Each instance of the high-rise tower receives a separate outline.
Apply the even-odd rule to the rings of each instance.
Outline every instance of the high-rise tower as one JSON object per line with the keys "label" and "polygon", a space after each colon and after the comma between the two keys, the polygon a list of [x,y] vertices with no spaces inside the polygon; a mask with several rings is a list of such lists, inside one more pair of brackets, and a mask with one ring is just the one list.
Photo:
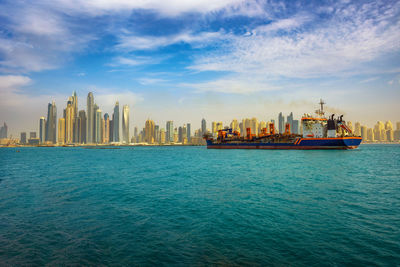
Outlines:
{"label": "high-rise tower", "polygon": [[96,110],[95,120],[94,139],[95,143],[102,143],[102,112],[98,107]]}
{"label": "high-rise tower", "polygon": [[39,130],[39,140],[41,144],[45,142],[46,123],[45,117],[40,117]]}
{"label": "high-rise tower", "polygon": [[78,100],[77,96],[76,91],[74,91],[72,97],[72,103],[74,111],[74,117],[78,117]]}
{"label": "high-rise tower", "polygon": [[119,134],[119,102],[117,101],[114,108],[113,119],[113,140],[114,142],[118,142],[120,141]]}
{"label": "high-rise tower", "polygon": [[86,139],[87,143],[93,143],[93,139],[94,133],[93,129],[94,125],[94,100],[93,93],[91,92],[89,92],[87,98],[87,106],[86,133]]}
{"label": "high-rise tower", "polygon": [[74,131],[73,131],[74,113],[73,101],[71,100],[69,100],[67,104],[65,119],[65,141],[68,145],[69,144],[73,143],[73,135]]}
{"label": "high-rise tower", "polygon": [[122,142],[125,143],[129,144],[129,107],[128,105],[124,105],[123,107],[122,120]]}
{"label": "high-rise tower", "polygon": [[202,134],[203,136],[206,132],[207,131],[206,127],[207,129],[206,124],[206,120],[203,118],[201,122],[201,128]]}
{"label": "high-rise tower", "polygon": [[8,134],[7,132],[8,130],[7,124],[4,122],[4,124],[1,128],[0,126],[0,138],[7,138]]}
{"label": "high-rise tower", "polygon": [[293,123],[293,115],[292,111],[288,117],[287,115],[287,122],[290,126],[290,129],[291,133],[294,133],[293,128],[294,130]]}
{"label": "high-rise tower", "polygon": [[145,142],[149,143],[150,144],[154,143],[154,136],[155,128],[155,124],[153,120],[148,119],[145,124]]}
{"label": "high-rise tower", "polygon": [[284,133],[285,127],[285,119],[281,111],[279,114],[278,120],[279,126],[279,133]]}
{"label": "high-rise tower", "polygon": [[186,129],[187,141],[190,142],[191,142],[191,124],[189,123],[187,123],[186,127],[187,131]]}
{"label": "high-rise tower", "polygon": [[51,143],[55,143],[57,142],[56,135],[57,115],[57,111],[56,106],[54,101],[50,104],[49,102],[48,107],[48,112],[47,116],[45,140],[51,142]]}
{"label": "high-rise tower", "polygon": [[103,132],[103,143],[109,143],[110,141],[110,123],[109,114],[107,113],[104,114]]}
{"label": "high-rise tower", "polygon": [[80,127],[78,137],[78,143],[87,143],[86,137],[87,131],[87,121],[86,114],[84,110],[80,110],[79,113],[79,119]]}
{"label": "high-rise tower", "polygon": [[64,144],[65,142],[65,120],[64,118],[60,118],[58,122],[58,143],[60,144]]}
{"label": "high-rise tower", "polygon": [[173,121],[167,121],[166,124],[166,142],[169,143],[173,143],[174,141],[174,134]]}

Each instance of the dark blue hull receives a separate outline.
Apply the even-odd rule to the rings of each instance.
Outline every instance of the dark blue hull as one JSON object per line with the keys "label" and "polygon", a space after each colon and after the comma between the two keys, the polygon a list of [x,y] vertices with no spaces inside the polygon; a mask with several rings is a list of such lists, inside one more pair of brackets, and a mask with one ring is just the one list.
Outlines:
{"label": "dark blue hull", "polygon": [[286,143],[265,142],[245,141],[238,141],[216,142],[212,140],[207,140],[207,148],[212,149],[353,149],[358,147],[362,141],[362,137],[342,137],[338,138],[297,138],[294,142]]}

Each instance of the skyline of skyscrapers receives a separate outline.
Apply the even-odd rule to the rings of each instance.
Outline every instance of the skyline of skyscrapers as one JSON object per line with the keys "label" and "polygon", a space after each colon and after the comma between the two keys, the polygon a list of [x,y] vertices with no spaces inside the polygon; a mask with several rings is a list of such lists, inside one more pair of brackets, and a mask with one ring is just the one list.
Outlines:
{"label": "skyline of skyscrapers", "polygon": [[[63,110],[61,118],[57,119],[57,108],[55,102],[48,103],[47,114],[47,119],[43,116],[39,118],[38,139],[35,132],[31,132],[27,141],[26,133],[19,136],[24,137],[20,143],[39,144],[65,144],[69,145],[78,144],[138,143],[161,144],[171,144],[175,143],[190,144],[201,144],[203,135],[207,132],[217,135],[218,131],[228,127],[245,136],[249,127],[252,135],[258,135],[262,132],[269,132],[272,123],[279,129],[274,132],[285,132],[286,125],[289,124],[290,132],[296,134],[301,134],[303,130],[299,126],[299,120],[295,120],[292,112],[285,118],[281,111],[278,115],[278,125],[275,125],[275,120],[265,121],[254,118],[243,118],[240,123],[236,118],[227,125],[220,121],[214,121],[210,123],[211,131],[207,127],[207,121],[203,118],[200,123],[200,128],[193,131],[191,121],[174,127],[174,121],[167,120],[165,129],[161,127],[152,120],[148,119],[143,130],[139,132],[136,125],[134,134],[131,139],[129,128],[130,124],[130,107],[125,103],[122,108],[122,140],[119,133],[120,126],[119,101],[114,104],[112,119],[106,112],[102,117],[103,112],[94,101],[93,93],[89,92],[87,96],[87,113],[83,110],[78,111],[78,98],[75,90],[66,102],[66,106]],[[369,128],[359,122],[346,121],[347,125],[355,135],[362,137],[364,141],[390,142],[400,140],[400,122],[396,122],[396,131],[391,121],[378,121],[373,128]],[[0,138],[7,138],[7,123],[0,128]]]}

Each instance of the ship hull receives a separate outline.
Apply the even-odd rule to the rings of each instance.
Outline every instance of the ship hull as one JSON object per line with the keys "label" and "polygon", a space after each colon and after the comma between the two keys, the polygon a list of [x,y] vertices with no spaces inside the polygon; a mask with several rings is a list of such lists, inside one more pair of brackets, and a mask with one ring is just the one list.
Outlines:
{"label": "ship hull", "polygon": [[261,142],[244,141],[238,142],[214,142],[211,140],[207,140],[207,148],[210,149],[296,149],[300,150],[323,149],[354,149],[358,147],[362,141],[362,137],[343,137],[341,138],[300,138],[293,142],[287,143]]}

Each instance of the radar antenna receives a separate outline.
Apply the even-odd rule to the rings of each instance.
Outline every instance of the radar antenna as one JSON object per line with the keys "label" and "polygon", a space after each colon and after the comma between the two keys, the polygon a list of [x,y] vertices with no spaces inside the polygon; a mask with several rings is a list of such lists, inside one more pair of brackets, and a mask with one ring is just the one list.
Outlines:
{"label": "radar antenna", "polygon": [[320,115],[318,116],[323,116],[325,113],[323,109],[323,107],[325,103],[321,98],[319,104],[320,105],[320,109],[318,110],[316,110],[316,114]]}

